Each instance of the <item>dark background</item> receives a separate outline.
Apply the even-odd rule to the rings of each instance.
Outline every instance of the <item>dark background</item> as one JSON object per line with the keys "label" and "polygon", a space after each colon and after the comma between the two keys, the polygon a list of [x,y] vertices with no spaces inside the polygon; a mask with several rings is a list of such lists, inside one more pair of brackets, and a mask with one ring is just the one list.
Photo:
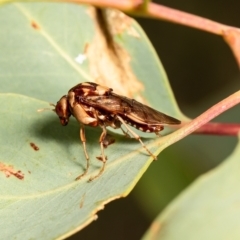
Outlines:
{"label": "dark background", "polygon": [[[200,136],[190,136],[165,150],[161,155],[161,160],[152,164],[135,188],[127,198],[114,201],[107,205],[103,211],[98,212],[98,219],[80,232],[68,239],[120,239],[140,239],[158,214],[172,199],[201,174],[216,166],[231,153],[236,143],[236,138],[232,137]],[[221,37],[205,32],[179,25],[157,20],[138,18],[137,20],[145,31],[152,42],[164,66],[177,101],[182,112],[189,117],[195,117],[217,102],[239,89],[240,74],[235,60],[228,46]],[[157,3],[201,16],[232,26],[240,27],[240,19],[239,15],[240,1],[226,0],[214,0],[210,1],[198,0],[162,0]],[[217,121],[234,122],[239,122],[239,106],[217,117]]]}

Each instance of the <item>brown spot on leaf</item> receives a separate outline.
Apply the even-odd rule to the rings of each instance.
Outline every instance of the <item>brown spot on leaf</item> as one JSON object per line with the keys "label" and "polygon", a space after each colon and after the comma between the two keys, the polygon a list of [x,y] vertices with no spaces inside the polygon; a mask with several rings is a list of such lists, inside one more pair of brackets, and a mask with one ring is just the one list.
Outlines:
{"label": "brown spot on leaf", "polygon": [[35,143],[31,142],[30,145],[36,152],[37,150],[38,152],[39,148]]}
{"label": "brown spot on leaf", "polygon": [[[138,80],[133,71],[130,62],[131,62],[131,58],[128,52],[120,45],[114,41],[114,35],[111,31],[115,24],[119,24],[119,22],[112,22],[108,20],[108,16],[103,14],[99,15],[99,10],[96,10],[91,13],[95,23],[95,29],[96,33],[94,38],[92,42],[88,44],[86,51],[86,56],[89,61],[90,71],[91,75],[99,85],[108,86],[112,87],[118,94],[126,96],[132,98],[136,98],[144,103],[144,99],[141,97],[140,92],[144,90],[142,83]],[[102,19],[105,17],[105,21]]]}
{"label": "brown spot on leaf", "polygon": [[14,173],[11,173],[16,177],[21,180],[24,178],[24,174],[20,171],[18,171]]}
{"label": "brown spot on leaf", "polygon": [[39,30],[40,28],[40,27],[34,20],[33,22],[32,20],[31,25],[34,29]]}
{"label": "brown spot on leaf", "polygon": [[110,25],[109,25],[111,29],[111,33],[114,35],[119,35],[125,32],[129,35],[136,38],[140,38],[140,36],[133,26],[132,23],[133,23],[133,19],[122,12],[118,10],[114,9],[107,9],[106,12],[107,17],[111,23]]}
{"label": "brown spot on leaf", "polygon": [[14,167],[10,165],[5,165],[4,163],[0,163],[0,171],[4,173],[6,177],[10,177],[12,175],[21,180],[24,179],[24,174],[19,170],[14,170]]}
{"label": "brown spot on leaf", "polygon": [[82,208],[84,204],[86,194],[85,192],[81,198],[80,203],[80,208]]}

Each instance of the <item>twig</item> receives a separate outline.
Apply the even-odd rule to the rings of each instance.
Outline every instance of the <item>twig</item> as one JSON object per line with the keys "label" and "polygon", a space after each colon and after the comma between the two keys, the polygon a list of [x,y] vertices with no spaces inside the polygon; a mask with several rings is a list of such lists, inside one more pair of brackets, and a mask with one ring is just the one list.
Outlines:
{"label": "twig", "polygon": [[72,2],[82,4],[87,4],[103,8],[115,8],[133,15],[139,16],[159,19],[169,21],[174,23],[181,24],[186,26],[195,28],[215,34],[222,36],[227,43],[230,47],[240,67],[240,29],[229,26],[201,17],[181,11],[177,10],[151,2],[150,0],[101,0],[58,0],[65,2]]}
{"label": "twig", "polygon": [[238,136],[238,135],[240,131],[240,124],[234,123],[222,123],[211,122],[207,123],[195,131],[194,134],[204,134],[226,136]]}
{"label": "twig", "polygon": [[134,14],[140,16],[155,18],[165,20],[179,24],[195,28],[215,34],[221,35],[230,47],[238,63],[240,68],[240,29],[219,23],[214,21],[181,11],[173,9],[153,3],[149,3],[147,7],[143,8],[136,8],[131,11],[131,14]]}
{"label": "twig", "polygon": [[240,91],[237,91],[237,92],[233,94],[216,104],[212,107],[199,116],[188,123],[181,128],[170,134],[166,136],[162,137],[162,139],[158,141],[162,143],[161,149],[163,149],[172,144],[192,133],[196,131],[213,119],[217,116],[236,105],[240,103]]}

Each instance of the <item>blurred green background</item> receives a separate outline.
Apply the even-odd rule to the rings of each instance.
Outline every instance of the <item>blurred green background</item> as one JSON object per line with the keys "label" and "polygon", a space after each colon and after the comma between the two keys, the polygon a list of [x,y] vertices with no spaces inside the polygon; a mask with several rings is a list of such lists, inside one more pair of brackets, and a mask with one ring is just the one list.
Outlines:
{"label": "blurred green background", "polygon": [[[224,160],[232,151],[236,143],[237,139],[233,137],[224,137],[192,135],[163,151],[157,161],[153,163],[128,197],[113,202],[107,205],[104,210],[98,213],[99,219],[86,228],[68,239],[132,239],[140,239],[153,220],[164,207],[196,178],[203,173],[214,167]],[[236,63],[230,50],[221,37],[183,26],[157,20],[137,18],[137,20],[143,28],[152,42],[161,60],[169,78],[170,83],[180,108],[185,115],[194,118],[219,101],[239,89],[240,74]],[[240,2],[231,0],[215,0],[211,1],[193,0],[178,1],[174,0],[162,0],[157,2],[164,5],[214,20],[232,26],[240,27],[240,19],[239,14]],[[239,122],[239,105],[218,117],[215,121],[228,122]]]}

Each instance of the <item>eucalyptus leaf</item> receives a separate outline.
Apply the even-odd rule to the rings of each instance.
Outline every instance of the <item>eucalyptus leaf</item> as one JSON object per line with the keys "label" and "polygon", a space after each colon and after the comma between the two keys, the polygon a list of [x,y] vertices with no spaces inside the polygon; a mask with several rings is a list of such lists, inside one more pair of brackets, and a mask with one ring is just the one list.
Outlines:
{"label": "eucalyptus leaf", "polygon": [[[125,138],[122,134],[109,133],[115,138],[116,142],[105,150],[108,159],[106,169],[101,177],[89,183],[87,179],[98,173],[102,163],[95,158],[101,154],[98,140],[102,130],[95,128],[86,128],[87,146],[91,161],[90,172],[79,181],[73,180],[85,170],[86,162],[79,136],[79,124],[73,118],[67,127],[62,127],[55,113],[50,111],[42,112],[36,112],[42,108],[49,108],[48,102],[56,103],[62,95],[66,94],[70,88],[80,82],[96,80],[91,77],[87,58],[81,65],[75,61],[76,57],[83,54],[86,44],[90,44],[95,35],[95,27],[87,7],[72,4],[58,3],[13,3],[2,5],[0,11],[1,39],[0,37],[1,55],[0,67],[1,71],[0,80],[1,121],[0,130],[1,134],[0,155],[0,218],[5,220],[1,222],[1,239],[46,239],[63,238],[70,235],[84,227],[96,218],[96,214],[108,202],[117,198],[126,196],[132,189],[149,165],[152,160],[141,146],[137,140]],[[176,117],[181,117],[170,88],[164,71],[149,41],[137,23],[133,21],[132,25],[140,37],[136,38],[124,32],[115,38],[131,57],[130,63],[134,73],[144,86],[143,95],[147,102],[159,110]],[[143,139],[144,143],[154,143],[156,137],[149,139]],[[156,144],[150,151],[157,150]]]}
{"label": "eucalyptus leaf", "polygon": [[167,207],[157,218],[143,238],[145,240],[150,239],[173,240],[183,239],[188,240],[199,240],[201,239],[210,240],[214,239],[223,240],[227,239],[236,240],[240,239],[240,212],[238,207],[240,196],[239,187],[240,189],[240,169],[239,165],[240,147],[239,142],[233,153],[219,166],[213,170],[203,175],[198,179],[186,190],[170,204]]}
{"label": "eucalyptus leaf", "polygon": [[[55,102],[72,87],[80,82],[97,80],[89,75],[88,60],[80,64],[75,60],[79,54],[84,54],[84,50],[87,44],[90,44],[95,34],[95,30],[94,25],[87,8],[79,5],[60,3],[14,3],[3,5],[0,9],[0,19],[1,35],[0,42],[2,58],[0,64],[1,73],[0,78],[0,86],[1,92],[9,92],[18,93],[50,102]],[[143,31],[136,22],[132,19],[132,26],[140,37],[134,37],[124,32],[120,35],[116,37],[117,42],[125,48],[131,57],[131,64],[135,75],[144,85],[144,96],[150,104],[157,109],[168,114],[176,117],[181,115],[177,107],[164,70],[151,44]]]}
{"label": "eucalyptus leaf", "polygon": [[[6,176],[0,167],[0,187],[1,191],[0,198],[0,217],[5,220],[1,222],[1,239],[10,239],[14,236],[18,239],[30,239],[36,236],[40,239],[51,239],[78,228],[89,220],[93,220],[95,213],[103,207],[104,203],[127,194],[132,188],[137,180],[151,161],[143,150],[139,151],[139,143],[134,140],[126,139],[121,136],[115,135],[116,143],[108,147],[105,152],[108,156],[107,168],[100,178],[89,183],[87,179],[98,173],[101,163],[95,157],[100,155],[100,149],[98,141],[101,131],[95,128],[87,129],[86,133],[88,142],[87,146],[91,160],[90,172],[79,181],[73,180],[84,170],[86,162],[79,138],[79,124],[75,121],[70,122],[69,126],[63,127],[58,123],[58,119],[51,112],[45,113],[37,113],[36,109],[48,104],[38,100],[23,96],[11,94],[0,94],[0,100],[3,105],[0,111],[2,121],[0,127],[1,136],[0,141],[0,162],[6,166],[11,166],[16,172],[20,170],[24,178],[20,179],[13,175]],[[40,149],[36,151],[31,147],[32,142]]]}

